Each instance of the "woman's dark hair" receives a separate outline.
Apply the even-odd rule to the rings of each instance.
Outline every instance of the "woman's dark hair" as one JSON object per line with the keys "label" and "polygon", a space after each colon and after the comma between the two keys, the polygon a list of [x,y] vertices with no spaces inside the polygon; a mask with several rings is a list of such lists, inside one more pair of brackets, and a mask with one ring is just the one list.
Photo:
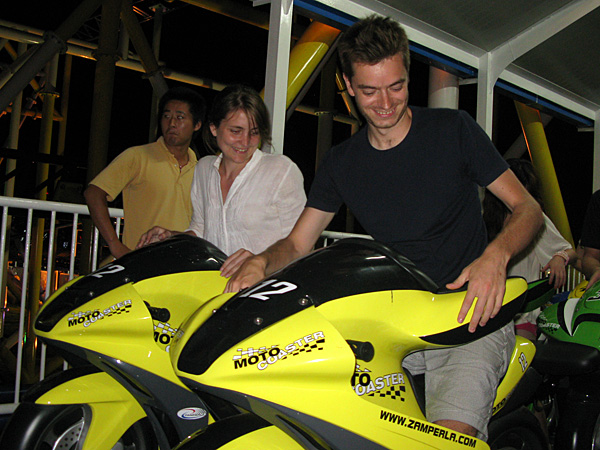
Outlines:
{"label": "woman's dark hair", "polygon": [[[487,189],[482,203],[483,207],[483,217],[486,227],[489,241],[493,240],[503,228],[505,220],[510,211],[505,204],[489,191]],[[512,158],[507,160],[510,168],[529,193],[540,205],[544,209],[539,186],[539,182],[534,170],[532,163],[528,160],[517,158]]]}
{"label": "woman's dark hair", "polygon": [[210,125],[214,125],[217,129],[221,122],[238,110],[243,110],[253,124],[258,128],[262,147],[266,145],[271,145],[271,125],[269,113],[262,99],[256,90],[244,85],[238,84],[229,86],[224,89],[214,98],[212,106],[207,118],[207,126],[203,127],[203,140],[206,148],[216,154],[220,151],[216,139],[212,134],[210,129]]}

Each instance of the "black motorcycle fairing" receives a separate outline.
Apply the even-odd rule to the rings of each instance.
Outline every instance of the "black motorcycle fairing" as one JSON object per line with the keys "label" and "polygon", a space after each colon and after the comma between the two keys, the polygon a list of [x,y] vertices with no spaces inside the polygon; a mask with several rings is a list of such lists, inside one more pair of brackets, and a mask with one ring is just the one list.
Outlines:
{"label": "black motorcycle fairing", "polygon": [[348,430],[317,418],[266,400],[247,395],[242,393],[225,389],[204,385],[183,377],[180,379],[191,389],[199,392],[200,396],[205,392],[229,401],[243,409],[253,413],[284,430],[306,449],[311,450],[386,450],[386,448]]}
{"label": "black motorcycle fairing", "polygon": [[184,234],[180,234],[168,239],[136,250],[125,255],[112,263],[97,270],[79,279],[59,294],[59,298],[49,304],[41,311],[36,320],[35,328],[48,333],[65,315],[96,297],[127,283],[135,283],[146,279],[169,274],[196,271],[218,271],[227,256],[211,243],[203,239]]}
{"label": "black motorcycle fairing", "polygon": [[350,238],[341,240],[299,259],[272,275],[267,279],[235,295],[213,314],[190,338],[181,352],[176,366],[184,372],[198,375],[204,373],[213,362],[228,349],[255,333],[283,319],[312,306],[318,306],[332,300],[363,293],[394,290],[417,290],[434,292],[439,289],[434,282],[416,268],[412,262],[381,243],[366,239]]}
{"label": "black motorcycle fairing", "polygon": [[560,341],[556,339],[548,337],[547,339],[538,344],[535,357],[532,362],[533,367],[543,374],[563,377],[589,374],[600,371],[600,351],[590,346],[576,343]]}

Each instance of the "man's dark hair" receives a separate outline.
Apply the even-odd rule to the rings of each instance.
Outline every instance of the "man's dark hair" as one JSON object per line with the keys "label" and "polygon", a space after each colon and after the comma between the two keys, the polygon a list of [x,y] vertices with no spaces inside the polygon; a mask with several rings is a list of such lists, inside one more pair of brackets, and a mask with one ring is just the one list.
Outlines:
{"label": "man's dark hair", "polygon": [[184,102],[188,105],[191,114],[195,125],[198,123],[204,123],[206,111],[206,102],[203,96],[194,90],[183,86],[180,86],[169,89],[161,98],[159,104],[159,113],[161,116],[167,103],[172,100]]}
{"label": "man's dark hair", "polygon": [[343,33],[338,44],[338,51],[343,73],[351,80],[354,74],[352,63],[359,63],[372,65],[380,62],[397,54],[401,54],[406,71],[410,70],[410,62],[409,41],[403,28],[395,21],[390,18],[376,15],[371,15],[355,23]]}

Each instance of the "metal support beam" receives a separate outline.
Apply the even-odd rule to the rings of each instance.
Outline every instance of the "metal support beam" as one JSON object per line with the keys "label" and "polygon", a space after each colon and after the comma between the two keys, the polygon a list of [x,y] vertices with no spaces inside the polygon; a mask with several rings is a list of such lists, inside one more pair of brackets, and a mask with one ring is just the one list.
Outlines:
{"label": "metal support beam", "polygon": [[91,181],[106,165],[110,130],[110,125],[114,85],[115,65],[119,40],[118,35],[120,21],[119,17],[123,0],[105,0],[103,5],[98,49],[96,53],[96,63],[93,98],[91,111],[90,140],[87,157],[88,163],[87,182]]}
{"label": "metal support beam", "polygon": [[272,147],[269,152],[282,154],[283,150],[286,110],[286,105],[290,49],[293,12],[293,0],[273,0],[271,3],[268,45],[264,97],[265,103],[270,113],[272,122]]}
{"label": "metal support beam", "polygon": [[550,16],[545,18],[497,47],[479,58],[478,70],[477,121],[491,137],[493,109],[493,92],[494,86],[500,76],[507,68],[515,60],[598,7],[600,0],[576,0],[569,3]]}
{"label": "metal support beam", "polygon": [[570,2],[553,14],[547,17],[495,48],[492,52],[494,56],[491,76],[494,80],[498,79],[506,67],[518,58],[539,45],[573,23],[580,19],[599,6],[600,2],[597,0],[592,1],[588,0],[576,0]]}
{"label": "metal support beam", "polygon": [[575,248],[575,244],[572,235],[555,169],[539,111],[520,102],[514,101],[527,143],[532,163],[540,183],[540,191],[546,213],[565,239]]}
{"label": "metal support beam", "polygon": [[494,71],[492,62],[493,58],[493,53],[485,53],[480,59],[478,73],[477,98],[476,119],[479,124],[490,137],[492,136],[493,116],[493,99],[494,87],[496,80],[492,76]]}
{"label": "metal support beam", "polygon": [[46,34],[44,44],[39,47],[14,75],[6,83],[0,91],[0,111],[4,110],[10,103],[18,93],[22,91],[26,86],[55,54],[65,49],[65,41],[75,33],[81,26],[98,8],[103,0],[85,0],[77,6],[77,7],[65,22],[53,33],[51,32]]}
{"label": "metal support beam", "polygon": [[[152,48],[154,56],[158,62],[160,59],[160,49],[162,32],[163,16],[165,9],[164,5],[158,4],[152,8],[155,14],[153,22],[153,35]],[[149,142],[155,141],[157,137],[158,121],[158,108],[160,97],[154,90],[151,103],[150,121],[148,139]]]}
{"label": "metal support beam", "polygon": [[164,78],[160,67],[154,55],[153,49],[148,42],[144,33],[133,11],[131,0],[123,0],[121,14],[121,18],[130,36],[130,38],[145,70],[147,76],[153,88],[156,95],[160,98],[169,89]]}
{"label": "metal support beam", "polygon": [[429,72],[428,101],[428,106],[434,108],[443,108],[458,109],[459,101],[459,86],[458,77],[435,67],[430,65]]}
{"label": "metal support beam", "polygon": [[316,168],[325,154],[332,146],[333,136],[333,118],[335,106],[336,86],[336,66],[337,58],[330,58],[321,71],[320,94],[320,100],[319,105],[321,110],[318,114],[317,145],[316,154]]}

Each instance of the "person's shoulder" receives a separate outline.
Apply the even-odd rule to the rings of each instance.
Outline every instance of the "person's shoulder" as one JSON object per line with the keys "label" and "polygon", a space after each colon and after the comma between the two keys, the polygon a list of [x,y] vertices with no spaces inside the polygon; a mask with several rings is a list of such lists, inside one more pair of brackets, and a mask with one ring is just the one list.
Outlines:
{"label": "person's shoulder", "polygon": [[411,110],[413,114],[413,120],[430,120],[447,122],[450,121],[472,120],[471,116],[466,111],[458,109],[444,108],[416,107],[411,106]]}
{"label": "person's shoulder", "polygon": [[339,143],[335,145],[330,149],[328,153],[335,153],[339,155],[344,152],[348,151],[356,146],[361,147],[366,144],[368,144],[368,139],[367,134],[368,126],[363,126],[360,130],[348,138]]}
{"label": "person's shoulder", "polygon": [[257,150],[258,154],[261,158],[260,161],[261,165],[269,166],[274,167],[282,166],[284,167],[288,167],[292,165],[296,165],[291,158],[290,159],[287,155],[281,154],[268,153]]}
{"label": "person's shoulder", "polygon": [[132,146],[123,151],[128,152],[141,152],[141,153],[153,151],[161,149],[161,145],[160,140],[163,138],[159,138],[159,140],[147,143]]}
{"label": "person's shoulder", "polygon": [[282,176],[290,171],[300,173],[300,170],[296,163],[289,157],[283,154],[279,154],[267,153],[257,150],[255,157],[260,157],[252,169],[261,172],[264,176],[277,178]]}

